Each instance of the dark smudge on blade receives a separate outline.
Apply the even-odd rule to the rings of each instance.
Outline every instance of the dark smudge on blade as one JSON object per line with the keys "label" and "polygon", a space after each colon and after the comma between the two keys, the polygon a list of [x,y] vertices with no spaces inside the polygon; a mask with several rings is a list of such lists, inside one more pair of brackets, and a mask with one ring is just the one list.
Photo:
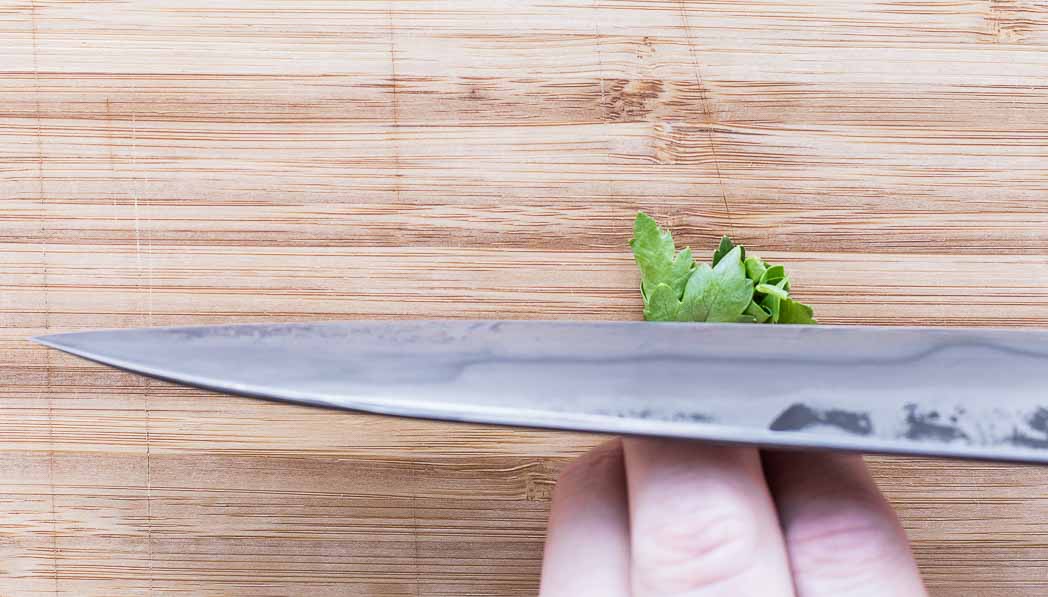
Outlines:
{"label": "dark smudge on blade", "polygon": [[872,422],[868,413],[847,411],[838,409],[819,410],[800,403],[792,405],[779,415],[771,424],[769,429],[773,431],[798,431],[817,426],[831,426],[858,435],[870,435],[873,430]]}
{"label": "dark smudge on blade", "polygon": [[592,414],[632,419],[649,419],[670,421],[677,422],[712,422],[713,418],[705,414],[694,412],[685,412],[679,411],[667,415],[657,414],[650,409],[610,410],[595,410]]}
{"label": "dark smudge on blade", "polygon": [[1037,409],[1030,419],[1029,423],[1033,429],[1048,434],[1048,409],[1042,407]]}
{"label": "dark smudge on blade", "polygon": [[[957,440],[970,440],[969,436],[954,424],[946,424],[941,422],[942,418],[938,410],[931,410],[927,412],[920,412],[916,404],[909,404],[905,406],[906,413],[904,437],[915,440],[933,440],[943,442],[949,442]],[[949,422],[954,423],[959,419],[955,416],[951,416]]]}
{"label": "dark smudge on blade", "polygon": [[1043,449],[1048,449],[1048,409],[1041,407],[1036,410],[1027,421],[1031,429],[1043,435],[1045,437],[1034,437],[1016,430],[1010,439],[1014,444],[1027,447]]}

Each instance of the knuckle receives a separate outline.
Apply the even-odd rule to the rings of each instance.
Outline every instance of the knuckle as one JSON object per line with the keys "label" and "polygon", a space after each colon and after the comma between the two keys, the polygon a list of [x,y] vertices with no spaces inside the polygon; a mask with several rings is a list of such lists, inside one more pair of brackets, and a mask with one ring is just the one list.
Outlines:
{"label": "knuckle", "polygon": [[746,508],[729,502],[715,508],[691,509],[668,507],[655,514],[657,520],[649,522],[638,521],[634,528],[633,579],[638,592],[642,594],[667,595],[682,594],[721,583],[742,575],[748,568],[758,545],[759,528],[757,522]]}
{"label": "knuckle", "polygon": [[830,577],[842,580],[851,579],[857,582],[890,568],[899,557],[901,534],[894,520],[880,514],[842,510],[811,518],[787,531],[785,538],[792,566],[797,576],[816,577]]}

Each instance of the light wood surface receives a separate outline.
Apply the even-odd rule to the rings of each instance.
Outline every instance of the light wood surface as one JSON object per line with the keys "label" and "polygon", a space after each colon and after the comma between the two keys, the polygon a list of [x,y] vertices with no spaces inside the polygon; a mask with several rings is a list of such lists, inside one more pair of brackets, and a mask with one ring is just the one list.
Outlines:
{"label": "light wood surface", "polygon": [[[725,232],[795,271],[795,287],[826,323],[1045,326],[1048,320],[1048,7],[1044,0],[503,1],[211,0],[0,0],[0,560],[1,595],[534,595],[549,494],[562,463],[600,440],[592,436],[448,425],[318,411],[214,395],[139,379],[32,346],[24,338],[48,330],[221,322],[414,317],[637,319],[641,315],[636,274],[625,244],[635,209],[646,209],[673,227],[681,241],[706,250]],[[933,596],[1028,596],[1048,594],[1048,468],[875,457],[870,465],[903,517]]]}

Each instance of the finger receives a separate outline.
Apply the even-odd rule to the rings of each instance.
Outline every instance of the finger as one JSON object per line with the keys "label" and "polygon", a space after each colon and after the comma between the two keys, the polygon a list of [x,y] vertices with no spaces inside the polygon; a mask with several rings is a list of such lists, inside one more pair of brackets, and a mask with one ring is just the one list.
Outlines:
{"label": "finger", "polygon": [[694,442],[648,439],[625,439],[624,444],[631,523],[631,580],[634,597],[689,597],[736,596],[786,597],[793,595],[784,546],[774,508],[764,480],[758,453],[755,449],[713,446]]}
{"label": "finger", "polygon": [[570,464],[561,474],[554,492],[544,557],[540,593],[540,597],[576,597],[582,595],[596,595],[612,597],[628,597],[629,533],[622,446],[618,439],[599,447]]}
{"label": "finger", "polygon": [[863,596],[924,597],[926,593],[903,531],[894,512],[877,488],[859,455],[768,452],[763,455],[767,479],[777,504],[798,597],[858,597]]}

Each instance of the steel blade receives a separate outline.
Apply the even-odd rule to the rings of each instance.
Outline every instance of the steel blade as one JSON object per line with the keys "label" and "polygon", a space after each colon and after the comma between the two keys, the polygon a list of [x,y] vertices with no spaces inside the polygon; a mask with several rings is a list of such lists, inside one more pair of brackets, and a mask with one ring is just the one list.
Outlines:
{"label": "steel blade", "polygon": [[162,379],[232,394],[408,417],[698,439],[760,445],[1041,462],[1048,461],[1048,331],[724,324],[659,324],[636,322],[460,321],[354,322],[161,328],[82,332],[41,337],[38,342],[94,361]]}

